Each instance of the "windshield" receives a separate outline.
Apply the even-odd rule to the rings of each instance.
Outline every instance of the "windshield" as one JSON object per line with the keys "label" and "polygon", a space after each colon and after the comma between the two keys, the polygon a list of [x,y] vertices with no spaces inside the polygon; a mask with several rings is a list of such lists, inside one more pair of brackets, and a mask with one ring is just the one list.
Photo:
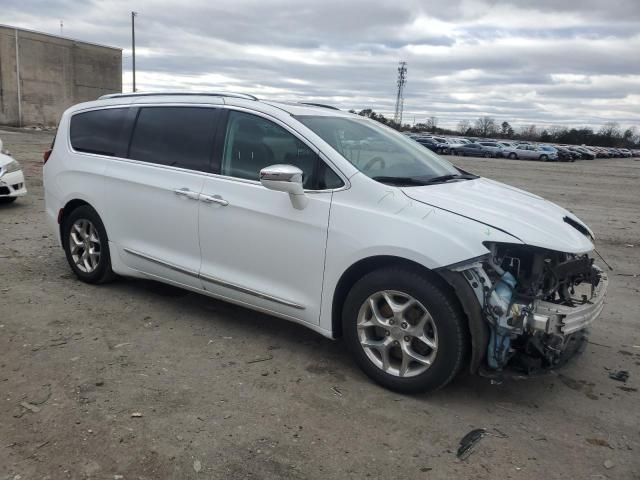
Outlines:
{"label": "windshield", "polygon": [[459,175],[460,171],[447,161],[434,154],[425,147],[390,128],[382,125],[375,121],[366,119],[324,116],[297,116],[296,118],[320,137],[365,175],[380,181],[392,179],[410,179],[414,182],[418,179],[425,180],[452,175]]}

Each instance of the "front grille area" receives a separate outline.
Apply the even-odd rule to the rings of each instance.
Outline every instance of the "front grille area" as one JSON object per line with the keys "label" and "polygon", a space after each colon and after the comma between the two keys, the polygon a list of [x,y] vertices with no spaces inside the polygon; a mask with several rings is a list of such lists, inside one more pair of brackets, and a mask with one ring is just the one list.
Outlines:
{"label": "front grille area", "polygon": [[10,193],[9,188],[5,186],[1,186],[3,187],[0,187],[0,195],[9,195]]}

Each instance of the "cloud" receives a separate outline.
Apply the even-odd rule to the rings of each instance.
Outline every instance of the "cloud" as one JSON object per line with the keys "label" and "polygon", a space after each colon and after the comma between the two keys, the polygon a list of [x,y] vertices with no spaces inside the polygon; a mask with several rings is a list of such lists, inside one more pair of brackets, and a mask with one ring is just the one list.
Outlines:
{"label": "cloud", "polygon": [[408,61],[408,81],[406,89],[405,120],[423,121],[426,116],[438,115],[440,125],[455,125],[460,120],[487,114],[515,123],[598,125],[611,119],[626,124],[640,124],[640,62],[636,61],[640,50],[640,2],[636,0],[539,0],[535,2],[516,0],[441,0],[385,2],[380,0],[216,0],[194,0],[178,4],[165,0],[103,1],[57,0],[3,0],[3,17],[10,24],[56,34],[63,19],[65,36],[124,48],[125,89],[130,87],[130,9],[137,10],[137,82],[140,89],[237,90],[276,100],[302,100],[332,103],[342,108],[372,108],[392,116],[394,105],[397,61]]}

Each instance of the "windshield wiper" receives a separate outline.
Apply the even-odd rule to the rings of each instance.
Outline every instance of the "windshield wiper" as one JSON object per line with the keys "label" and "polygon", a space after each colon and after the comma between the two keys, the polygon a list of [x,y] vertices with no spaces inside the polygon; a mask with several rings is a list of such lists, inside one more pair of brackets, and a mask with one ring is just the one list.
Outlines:
{"label": "windshield wiper", "polygon": [[421,177],[404,177],[382,176],[375,176],[377,177],[372,177],[372,179],[381,183],[391,184],[396,185],[402,185],[421,186],[427,184],[427,180]]}
{"label": "windshield wiper", "polygon": [[423,184],[427,185],[431,184],[444,183],[451,180],[471,180],[479,178],[478,176],[466,173],[461,173],[457,174],[451,174],[440,176],[430,178],[425,180]]}
{"label": "windshield wiper", "polygon": [[420,186],[442,183],[452,180],[470,180],[478,178],[478,176],[466,173],[459,173],[457,174],[451,174],[429,178],[430,177],[404,177],[380,176],[372,177],[373,180],[383,183],[395,185]]}

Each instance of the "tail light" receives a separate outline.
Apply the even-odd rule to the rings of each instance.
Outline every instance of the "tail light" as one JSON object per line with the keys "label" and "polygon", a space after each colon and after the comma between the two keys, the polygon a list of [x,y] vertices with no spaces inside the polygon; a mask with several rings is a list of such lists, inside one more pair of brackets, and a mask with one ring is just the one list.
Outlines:
{"label": "tail light", "polygon": [[46,164],[52,152],[52,149],[49,149],[45,151],[43,155],[43,163]]}

